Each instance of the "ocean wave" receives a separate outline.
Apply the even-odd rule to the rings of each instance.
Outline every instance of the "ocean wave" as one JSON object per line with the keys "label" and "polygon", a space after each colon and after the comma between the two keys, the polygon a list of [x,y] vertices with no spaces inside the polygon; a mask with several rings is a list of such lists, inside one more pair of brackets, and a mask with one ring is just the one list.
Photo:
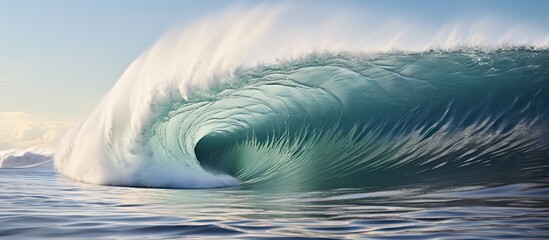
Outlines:
{"label": "ocean wave", "polygon": [[474,47],[457,44],[450,49],[409,50],[368,52],[358,47],[340,48],[341,44],[318,44],[314,41],[307,47],[292,51],[290,37],[282,41],[272,28],[275,16],[260,9],[236,16],[229,14],[215,21],[204,21],[179,35],[169,34],[132,64],[92,114],[63,138],[55,153],[55,164],[58,171],[74,179],[100,184],[157,187],[179,187],[192,188],[233,186],[239,184],[252,187],[287,189],[383,186],[418,181],[429,181],[450,183],[511,181],[546,178],[549,153],[547,107],[549,100],[549,51],[542,45],[524,45],[508,43],[504,46]]}

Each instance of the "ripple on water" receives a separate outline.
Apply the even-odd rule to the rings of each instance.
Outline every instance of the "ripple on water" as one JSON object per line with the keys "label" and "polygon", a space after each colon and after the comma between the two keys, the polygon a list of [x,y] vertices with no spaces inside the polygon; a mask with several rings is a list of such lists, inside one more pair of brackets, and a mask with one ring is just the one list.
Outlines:
{"label": "ripple on water", "polygon": [[[10,182],[9,186],[0,190],[0,236],[12,239],[31,238],[109,238],[124,239],[147,238],[179,238],[183,237],[221,239],[233,238],[244,239],[269,238],[294,239],[360,239],[497,239],[508,238],[519,239],[532,238],[545,239],[549,230],[548,185],[527,183],[510,186],[462,186],[454,188],[433,189],[425,186],[411,186],[404,190],[395,189],[378,192],[362,189],[343,189],[315,192],[277,193],[235,189],[186,190],[170,189],[144,189],[98,186],[69,181],[54,174],[44,174],[38,183],[32,169],[19,170],[7,174],[0,174],[0,183]],[[438,199],[451,199],[451,201],[435,201]]]}

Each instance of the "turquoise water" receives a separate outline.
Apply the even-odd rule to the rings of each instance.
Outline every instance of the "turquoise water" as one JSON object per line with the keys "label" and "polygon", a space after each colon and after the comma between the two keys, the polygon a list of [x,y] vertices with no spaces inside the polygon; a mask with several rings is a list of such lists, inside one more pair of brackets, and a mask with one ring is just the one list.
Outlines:
{"label": "turquoise water", "polygon": [[0,236],[9,239],[36,238],[101,238],[132,239],[155,238],[246,239],[267,238],[388,239],[506,239],[541,239],[549,237],[549,186],[547,180],[532,182],[521,182],[505,185],[461,185],[427,184],[405,185],[383,189],[347,188],[314,191],[282,192],[263,191],[239,187],[219,189],[158,189],[103,186],[76,182],[56,173],[51,166],[34,168],[0,169]]}

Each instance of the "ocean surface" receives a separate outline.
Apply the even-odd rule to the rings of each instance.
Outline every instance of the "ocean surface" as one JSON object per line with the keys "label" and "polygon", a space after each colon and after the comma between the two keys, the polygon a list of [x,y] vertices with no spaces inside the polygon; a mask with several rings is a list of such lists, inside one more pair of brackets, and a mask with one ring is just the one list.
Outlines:
{"label": "ocean surface", "polygon": [[103,186],[77,182],[56,173],[51,165],[41,167],[12,169],[0,168],[0,237],[8,239],[64,238],[109,239],[179,238],[222,239],[234,238],[241,239],[272,238],[296,239],[305,238],[328,239],[545,239],[549,237],[549,186],[547,181],[525,182],[503,185],[462,185],[427,184],[405,185],[382,189],[356,188],[342,188],[318,191],[276,192],[238,187],[218,189],[167,189]]}

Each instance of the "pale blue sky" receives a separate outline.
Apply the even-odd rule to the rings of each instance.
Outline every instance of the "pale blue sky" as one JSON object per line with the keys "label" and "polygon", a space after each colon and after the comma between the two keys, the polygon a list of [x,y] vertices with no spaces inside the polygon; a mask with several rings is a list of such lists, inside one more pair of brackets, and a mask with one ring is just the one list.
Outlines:
{"label": "pale blue sky", "polygon": [[[233,5],[255,5],[259,2],[224,1],[126,0],[0,0],[0,112],[24,112],[47,118],[73,121],[83,117],[90,112],[116,81],[130,63],[169,29],[179,25],[184,25]],[[428,26],[436,27],[441,23],[458,19],[477,18],[487,15],[496,15],[511,22],[520,20],[545,31],[549,28],[549,1],[539,0],[503,1],[499,0],[485,1],[474,0],[458,1],[401,0],[397,1],[307,1],[291,2],[289,6],[295,6],[306,19],[317,9],[328,11],[333,8],[375,11],[379,14],[409,19]],[[268,1],[267,5],[277,3]]]}

